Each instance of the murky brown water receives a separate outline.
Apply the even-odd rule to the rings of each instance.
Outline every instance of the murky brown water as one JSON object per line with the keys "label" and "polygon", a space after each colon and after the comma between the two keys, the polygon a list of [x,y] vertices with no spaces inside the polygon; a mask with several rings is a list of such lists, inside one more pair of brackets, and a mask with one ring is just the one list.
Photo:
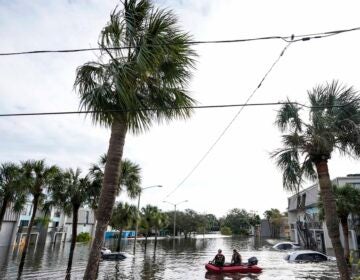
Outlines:
{"label": "murky brown water", "polygon": [[[133,253],[133,240],[124,241],[123,250],[129,257],[123,261],[102,261],[99,270],[99,279],[190,279],[262,279],[277,279],[281,280],[302,279],[338,279],[337,271],[335,262],[299,264],[285,262],[283,258],[286,253],[269,250],[274,240],[256,240],[252,238],[223,238],[218,236],[210,235],[205,238],[201,236],[195,239],[186,239],[173,240],[169,239],[159,240],[156,252],[154,254],[154,244],[153,240],[148,241],[147,252],[143,252],[144,245],[143,241],[139,241],[135,255]],[[22,279],[64,279],[70,243],[52,245],[49,244],[30,249],[23,273]],[[263,268],[263,272],[258,275],[243,275],[239,274],[217,275],[206,273],[204,264],[214,257],[218,248],[222,248],[228,262],[233,248],[239,248],[244,261],[255,255],[259,260],[259,266]],[[20,258],[16,251],[12,251],[12,248],[0,247],[0,279],[16,279],[17,273],[17,268]],[[90,245],[84,244],[77,244],[73,262],[72,279],[82,279],[86,264]]]}

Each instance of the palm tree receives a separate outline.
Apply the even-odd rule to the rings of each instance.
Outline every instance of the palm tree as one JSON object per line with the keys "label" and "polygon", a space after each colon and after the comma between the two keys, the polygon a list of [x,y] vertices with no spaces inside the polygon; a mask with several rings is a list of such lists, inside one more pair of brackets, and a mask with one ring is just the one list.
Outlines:
{"label": "palm tree", "polygon": [[120,251],[121,240],[123,229],[133,224],[137,218],[137,209],[134,205],[130,205],[126,203],[119,202],[114,209],[111,218],[110,222],[110,226],[118,230],[119,230],[119,234],[116,251]]}
{"label": "palm tree", "polygon": [[22,253],[18,273],[18,278],[22,277],[21,276],[25,260],[30,239],[30,236],[39,204],[43,199],[45,195],[44,191],[48,188],[52,181],[59,171],[58,167],[54,165],[49,167],[46,164],[44,160],[29,160],[22,163],[22,179],[23,184],[27,186],[27,190],[33,196],[32,205],[33,205],[31,218],[29,223],[26,236],[25,243]]}
{"label": "palm tree", "polygon": [[147,205],[141,209],[142,219],[142,226],[145,230],[146,231],[145,240],[145,250],[146,252],[147,244],[147,239],[151,230],[154,226],[155,225],[155,221],[159,212],[159,209],[155,206],[149,205]]}
{"label": "palm tree", "polygon": [[1,230],[2,224],[5,214],[7,207],[13,203],[13,211],[17,212],[21,211],[23,207],[26,202],[26,197],[24,187],[21,183],[20,177],[21,173],[20,167],[13,163],[8,162],[0,164],[0,200],[1,204],[0,213],[0,232]]}
{"label": "palm tree", "polygon": [[[350,214],[360,214],[360,190],[350,184],[346,184],[340,187],[333,184],[333,190],[335,198],[336,203],[336,207],[337,217],[339,218],[342,228],[344,239],[344,253],[346,261],[349,263],[350,256],[349,241],[348,237],[349,233],[348,218]],[[319,216],[322,221],[324,218],[324,209],[323,204],[319,196],[319,201],[318,205],[320,210]]]}
{"label": "palm tree", "polygon": [[72,214],[72,232],[70,249],[67,269],[66,278],[70,279],[73,256],[76,244],[78,220],[78,213],[80,208],[86,205],[95,205],[94,197],[99,197],[94,193],[100,193],[100,188],[98,184],[94,184],[89,180],[88,176],[81,178],[81,170],[78,168],[74,170],[70,168],[64,172],[60,173],[54,180],[50,188],[52,205],[58,206],[68,215]]}
{"label": "palm tree", "polygon": [[155,237],[154,250],[156,250],[157,243],[157,239],[159,232],[159,230],[167,226],[168,220],[168,216],[160,210],[159,210],[153,214],[153,224],[155,232]]}
{"label": "palm tree", "polygon": [[154,8],[149,0],[123,0],[123,10],[114,10],[108,23],[101,32],[99,44],[103,51],[99,62],[89,62],[78,68],[75,83],[80,99],[81,108],[92,111],[91,116],[94,123],[102,125],[111,129],[111,134],[107,153],[108,157],[105,167],[103,185],[99,202],[97,227],[84,278],[89,279],[95,279],[100,256],[100,251],[104,238],[104,232],[109,221],[114,203],[117,187],[121,178],[121,162],[126,135],[128,131],[136,134],[149,129],[153,122],[160,122],[189,117],[192,110],[188,108],[194,104],[194,100],[187,95],[186,87],[190,77],[190,73],[194,63],[194,53],[188,44],[190,37],[178,28],[176,17],[169,11]]}
{"label": "palm tree", "polygon": [[[122,191],[122,187],[125,187],[127,192],[128,196],[132,199],[136,198],[141,192],[141,167],[137,164],[128,159],[121,160],[121,176],[119,185],[117,189],[116,194],[117,196]],[[97,184],[101,186],[104,178],[104,170],[107,158],[107,154],[103,154],[100,158],[98,163],[92,165],[89,171],[89,174],[95,184]]]}
{"label": "palm tree", "polygon": [[317,175],[324,207],[326,224],[336,257],[341,279],[350,279],[340,240],[339,225],[336,213],[336,205],[329,174],[328,161],[335,150],[358,157],[360,156],[360,99],[353,88],[340,85],[336,80],[332,82],[313,88],[308,94],[311,106],[309,110],[309,121],[305,122],[300,114],[302,107],[294,103],[289,103],[282,106],[277,116],[276,123],[282,132],[289,131],[282,136],[284,147],[274,152],[272,156],[277,159],[277,164],[283,171],[283,184],[285,189],[292,190],[297,190],[304,177],[312,178]]}

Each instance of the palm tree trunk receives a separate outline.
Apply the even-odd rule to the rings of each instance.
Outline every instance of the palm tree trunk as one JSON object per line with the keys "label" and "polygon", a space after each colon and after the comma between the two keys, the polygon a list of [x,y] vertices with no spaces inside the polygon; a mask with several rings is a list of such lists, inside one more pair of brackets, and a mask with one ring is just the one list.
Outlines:
{"label": "palm tree trunk", "polygon": [[23,249],[21,258],[18,271],[18,279],[20,279],[23,269],[27,252],[28,246],[29,246],[31,231],[33,226],[36,213],[38,205],[40,195],[34,195],[33,200],[33,210],[30,222],[28,226],[27,235],[26,234],[25,244]]}
{"label": "palm tree trunk", "polygon": [[121,171],[121,162],[127,129],[125,117],[118,116],[113,122],[111,132],[109,147],[107,155],[107,160],[105,166],[104,177],[97,212],[97,223],[94,241],[93,241],[84,277],[87,280],[95,280],[97,269],[100,259],[100,250],[103,245],[105,232],[110,219],[115,200],[116,191],[120,181]]}
{"label": "palm tree trunk", "polygon": [[66,275],[65,279],[67,280],[71,278],[71,272],[73,256],[76,244],[77,231],[78,219],[78,215],[79,207],[77,206],[73,207],[73,212],[72,227],[72,231],[71,244],[70,249],[68,262],[67,267]]}
{"label": "palm tree trunk", "polygon": [[340,217],[340,222],[341,222],[344,239],[344,254],[347,264],[349,264],[350,256],[349,241],[348,234],[349,230],[348,229],[348,225],[347,216],[343,216],[345,217]]}
{"label": "palm tree trunk", "polygon": [[329,175],[328,168],[327,160],[320,160],[315,163],[317,171],[320,189],[322,201],[324,206],[325,218],[326,224],[331,241],[335,254],[337,260],[337,264],[340,275],[340,280],[350,280],[350,276],[344,255],[344,251],[342,247],[340,239],[339,222],[337,217],[336,208],[336,204]]}
{"label": "palm tree trunk", "polygon": [[2,224],[5,214],[7,207],[9,203],[8,204],[8,199],[6,198],[4,198],[2,202],[2,205],[0,211],[0,232],[1,230]]}
{"label": "palm tree trunk", "polygon": [[154,247],[154,251],[156,251],[157,243],[157,239],[158,231],[156,227],[155,232],[155,240]]}
{"label": "palm tree trunk", "polygon": [[119,252],[120,252],[121,242],[122,236],[123,228],[120,228],[119,237],[118,238],[117,247],[116,251]]}
{"label": "palm tree trunk", "polygon": [[148,235],[148,231],[147,231],[145,239],[145,246],[144,250],[146,251],[147,247],[147,241]]}

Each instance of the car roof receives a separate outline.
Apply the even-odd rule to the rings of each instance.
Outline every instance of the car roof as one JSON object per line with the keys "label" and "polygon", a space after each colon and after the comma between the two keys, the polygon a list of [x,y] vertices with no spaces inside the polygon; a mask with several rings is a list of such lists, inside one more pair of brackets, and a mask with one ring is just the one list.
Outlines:
{"label": "car roof", "polygon": [[320,252],[315,251],[311,250],[299,250],[291,252],[288,254],[295,255],[304,254],[313,253],[320,254],[326,256],[326,255]]}

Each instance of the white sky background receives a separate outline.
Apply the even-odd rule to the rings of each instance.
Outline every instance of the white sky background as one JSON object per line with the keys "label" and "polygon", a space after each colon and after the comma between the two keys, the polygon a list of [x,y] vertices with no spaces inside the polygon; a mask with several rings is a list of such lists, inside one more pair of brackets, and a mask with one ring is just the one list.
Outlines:
{"label": "white sky background", "polygon": [[[221,216],[234,207],[254,210],[261,214],[267,209],[278,208],[282,211],[286,210],[288,194],[283,190],[281,173],[269,157],[269,153],[280,146],[280,133],[273,124],[277,107],[247,107],[207,158],[186,182],[166,200],[176,202],[188,199],[188,203],[180,205],[179,209],[188,208]],[[321,32],[360,26],[358,1],[297,1],[159,0],[156,5],[173,9],[178,16],[182,27],[194,36],[194,40],[213,40],[247,38],[261,36],[301,34]],[[140,164],[143,170],[143,187],[160,184],[164,188],[146,190],[141,197],[142,204],[151,203],[165,210],[172,209],[171,205],[162,203],[166,195],[179,184],[212,144],[240,108],[226,109],[197,110],[192,118],[186,121],[178,121],[154,127],[145,134],[127,137],[124,156]],[[61,49],[95,47],[100,30],[108,20],[110,12],[118,1],[0,1],[0,52],[48,49]],[[92,125],[83,115],[36,117],[0,118],[0,162],[45,158],[49,164],[57,164],[64,168],[79,167],[86,171],[107,149],[109,131]],[[322,39],[296,43],[290,47],[250,102],[275,102],[288,98],[306,103],[306,91],[318,84],[335,79],[360,90],[359,64],[360,31]],[[0,57],[0,113],[59,111],[77,110],[78,98],[73,88],[76,67],[96,58],[96,53],[84,53],[35,55]],[[202,105],[244,103],[286,44],[280,40],[243,43],[196,46],[199,57],[190,88],[192,95]],[[330,162],[331,177],[344,176],[350,173],[360,173],[359,161],[334,155]]]}

